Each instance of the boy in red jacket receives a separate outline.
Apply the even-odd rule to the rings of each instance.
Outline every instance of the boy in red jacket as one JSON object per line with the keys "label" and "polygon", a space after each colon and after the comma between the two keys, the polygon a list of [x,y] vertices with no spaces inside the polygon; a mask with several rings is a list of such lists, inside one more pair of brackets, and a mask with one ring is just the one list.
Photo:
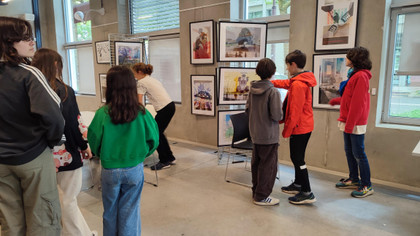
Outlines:
{"label": "boy in red jacket", "polygon": [[283,103],[284,115],[284,129],[282,133],[284,138],[290,137],[290,151],[291,159],[294,165],[295,171],[295,179],[293,183],[288,186],[282,187],[283,192],[296,195],[289,198],[289,202],[293,204],[308,204],[317,201],[314,195],[311,191],[307,168],[304,160],[306,147],[312,132],[314,125],[312,106],[312,95],[311,88],[317,84],[313,73],[302,70],[306,63],[306,55],[299,50],[295,50],[286,56],[285,62],[291,78],[287,80],[271,80],[275,87],[289,90]]}

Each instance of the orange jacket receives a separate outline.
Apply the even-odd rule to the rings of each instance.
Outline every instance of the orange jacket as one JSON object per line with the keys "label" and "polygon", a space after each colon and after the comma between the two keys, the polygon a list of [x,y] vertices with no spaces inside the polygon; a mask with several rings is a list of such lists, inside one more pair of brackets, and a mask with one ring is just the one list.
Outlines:
{"label": "orange jacket", "polygon": [[275,87],[280,88],[287,89],[288,91],[286,96],[285,101],[287,100],[286,109],[284,116],[284,129],[282,133],[283,137],[286,138],[290,137],[292,135],[305,134],[313,131],[314,127],[313,113],[312,106],[312,93],[310,88],[315,86],[317,83],[314,74],[311,72],[302,72],[291,78],[287,80],[271,80]]}

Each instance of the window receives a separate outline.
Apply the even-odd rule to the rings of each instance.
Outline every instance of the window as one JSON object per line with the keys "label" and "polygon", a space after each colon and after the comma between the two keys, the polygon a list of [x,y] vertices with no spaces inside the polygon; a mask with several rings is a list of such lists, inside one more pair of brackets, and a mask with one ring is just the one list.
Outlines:
{"label": "window", "polygon": [[89,0],[64,0],[65,29],[66,35],[66,42],[64,46],[66,52],[66,56],[69,74],[70,77],[68,82],[77,94],[96,95],[94,69],[93,60],[94,62],[92,43],[91,26]]}
{"label": "window", "polygon": [[130,11],[131,31],[133,34],[140,33],[179,28],[179,0],[162,0],[158,1],[154,0],[130,0]]}
{"label": "window", "polygon": [[274,16],[279,15],[290,14],[290,4],[291,0],[245,0],[245,19],[251,19],[265,17]]}
{"label": "window", "polygon": [[391,32],[388,62],[386,76],[386,89],[384,106],[384,110],[382,116],[382,121],[386,123],[390,123],[416,125],[420,125],[420,56],[420,38],[417,36],[420,35],[420,27],[417,26],[420,21],[420,7],[403,7],[401,8],[395,8],[391,10]]}

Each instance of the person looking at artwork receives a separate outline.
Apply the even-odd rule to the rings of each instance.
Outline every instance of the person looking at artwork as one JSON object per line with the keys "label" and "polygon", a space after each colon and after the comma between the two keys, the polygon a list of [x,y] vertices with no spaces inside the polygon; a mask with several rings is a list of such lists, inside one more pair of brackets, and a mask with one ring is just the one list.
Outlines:
{"label": "person looking at artwork", "polygon": [[341,82],[339,91],[342,97],[335,98],[330,100],[329,104],[333,106],[340,104],[340,115],[338,119],[338,128],[343,131],[344,141],[344,149],[346,154],[349,171],[349,177],[345,179],[341,179],[336,185],[337,188],[357,188],[350,195],[354,197],[365,197],[371,195],[374,191],[371,184],[370,175],[370,166],[365,151],[365,147],[364,143],[370,107],[369,82],[372,76],[370,71],[372,66],[369,56],[369,51],[365,48],[359,46],[349,50],[346,56],[346,66],[350,67],[348,75],[348,80]]}
{"label": "person looking at artwork", "polygon": [[124,66],[114,66],[108,72],[106,78],[107,82],[106,99],[105,105],[97,110],[88,130],[88,140],[94,154],[100,157],[102,168],[101,175],[103,210],[103,230],[104,236],[127,235],[141,235],[140,200],[144,179],[143,160],[154,152],[158,145],[159,133],[157,125],[151,114],[147,111],[143,105],[138,103],[135,78],[131,70]]}
{"label": "person looking at artwork", "polygon": [[279,130],[279,121],[283,118],[283,114],[280,93],[273,85],[270,81],[276,70],[275,62],[267,58],[260,60],[256,68],[256,73],[262,79],[251,82],[250,94],[247,101],[246,107],[246,111],[249,115],[249,128],[251,137],[253,144],[253,148],[251,164],[252,180],[252,186],[253,202],[257,205],[270,206],[279,204],[279,199],[270,196],[274,185],[277,173]]}
{"label": "person looking at artwork", "polygon": [[61,212],[57,187],[55,167],[51,150],[61,139],[64,129],[64,120],[60,108],[61,101],[48,84],[43,74],[36,68],[28,65],[29,57],[33,57],[35,44],[30,23],[21,19],[9,17],[0,17],[0,139],[0,215],[1,235],[19,235],[36,236],[40,235],[59,236],[61,229],[60,222]]}
{"label": "person looking at artwork", "polygon": [[44,48],[37,51],[34,56],[32,61],[32,65],[40,70],[45,76],[50,86],[61,99],[63,108],[62,113],[65,120],[64,134],[66,139],[62,145],[53,147],[54,159],[60,164],[58,170],[57,177],[57,181],[62,212],[62,236],[67,235],[96,235],[97,231],[91,231],[84,218],[77,204],[77,197],[80,192],[82,185],[82,167],[83,165],[82,158],[89,159],[93,156],[87,142],[87,129],[82,122],[74,91],[71,87],[65,84],[62,79],[62,73],[63,65],[61,56],[54,50]]}
{"label": "person looking at artwork", "polygon": [[317,84],[314,73],[302,70],[306,63],[306,55],[299,50],[295,50],[287,55],[285,59],[286,65],[291,78],[287,80],[271,80],[275,87],[288,90],[283,104],[284,114],[284,129],[282,134],[285,139],[290,137],[289,146],[291,159],[293,163],[295,171],[295,181],[288,186],[281,187],[283,192],[296,195],[288,198],[289,202],[293,204],[308,204],[317,201],[311,190],[307,168],[305,162],[305,153],[308,142],[314,127],[314,123],[312,105],[312,97],[311,88]]}
{"label": "person looking at artwork", "polygon": [[144,95],[146,95],[149,101],[153,106],[157,113],[155,119],[159,128],[159,145],[157,149],[159,156],[159,162],[155,165],[151,166],[151,170],[159,170],[169,168],[176,163],[176,159],[173,154],[166,137],[164,133],[175,113],[175,105],[166,91],[161,82],[151,76],[153,69],[153,65],[141,63],[137,63],[131,67],[137,80],[137,90],[139,102],[143,104]]}

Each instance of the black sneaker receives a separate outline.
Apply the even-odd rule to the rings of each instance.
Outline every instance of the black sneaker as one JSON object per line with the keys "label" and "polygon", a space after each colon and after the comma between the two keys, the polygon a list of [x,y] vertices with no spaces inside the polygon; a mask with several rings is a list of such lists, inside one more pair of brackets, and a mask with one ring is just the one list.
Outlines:
{"label": "black sneaker", "polygon": [[294,182],[289,185],[290,186],[285,186],[281,188],[282,191],[289,194],[297,194],[301,191],[301,187],[296,186]]}
{"label": "black sneaker", "polygon": [[299,193],[292,197],[289,197],[288,199],[290,203],[299,205],[302,204],[308,204],[316,202],[316,199],[313,193],[312,192],[308,195],[306,195],[302,192]]}
{"label": "black sneaker", "polygon": [[159,162],[155,165],[151,166],[151,170],[159,170],[166,169],[171,167],[171,164],[169,163],[165,163]]}

